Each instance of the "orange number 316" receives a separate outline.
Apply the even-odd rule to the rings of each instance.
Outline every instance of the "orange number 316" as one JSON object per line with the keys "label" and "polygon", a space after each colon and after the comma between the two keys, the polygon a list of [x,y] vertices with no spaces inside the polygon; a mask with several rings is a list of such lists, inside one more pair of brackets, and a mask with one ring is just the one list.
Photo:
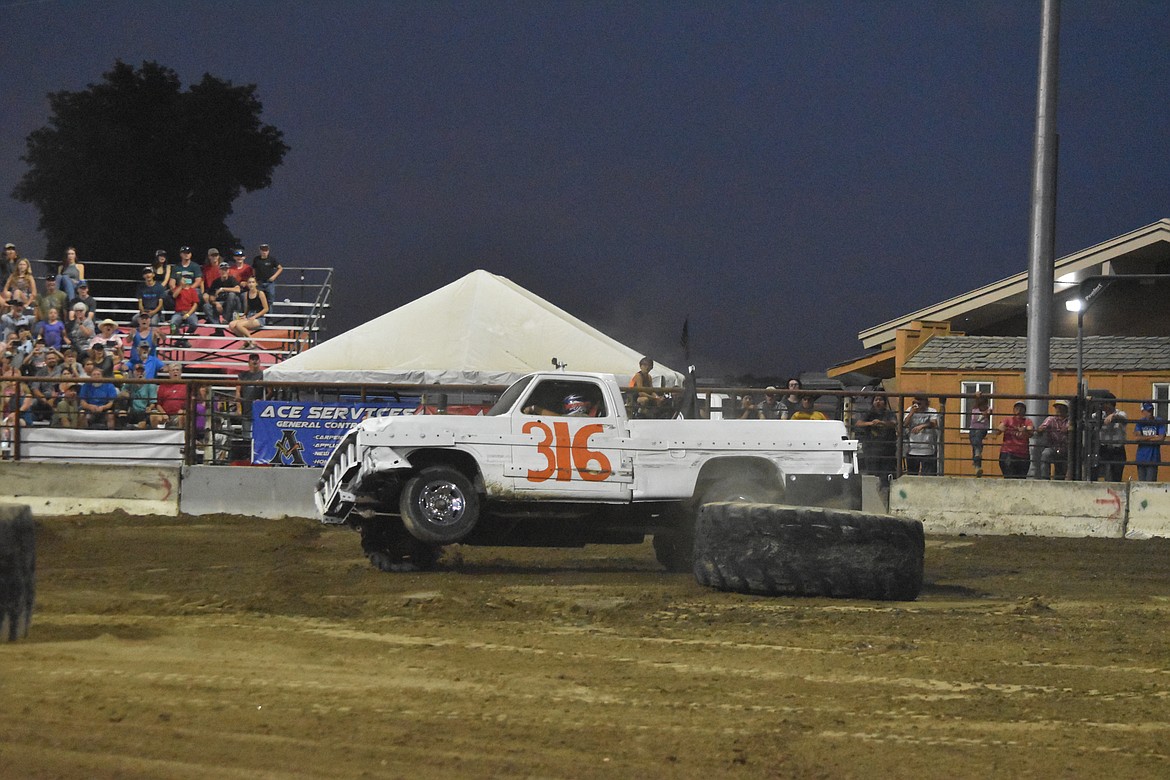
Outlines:
{"label": "orange number 316", "polygon": [[537,443],[537,452],[546,458],[545,467],[537,470],[529,469],[526,478],[531,482],[544,482],[554,477],[558,481],[570,481],[574,468],[582,480],[593,482],[605,481],[612,473],[611,463],[605,454],[588,449],[590,437],[604,429],[600,424],[584,425],[572,435],[567,422],[554,422],[551,429],[544,421],[530,421],[523,426],[522,431],[527,434],[539,430],[543,435],[543,439]]}

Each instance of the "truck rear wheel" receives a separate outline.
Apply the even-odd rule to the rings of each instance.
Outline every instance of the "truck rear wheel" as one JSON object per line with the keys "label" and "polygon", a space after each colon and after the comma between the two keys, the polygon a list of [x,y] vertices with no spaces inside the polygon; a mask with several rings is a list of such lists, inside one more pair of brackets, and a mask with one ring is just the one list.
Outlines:
{"label": "truck rear wheel", "polygon": [[696,524],[694,573],[698,583],[721,590],[763,595],[787,595],[908,601],[918,597],[923,581],[924,534],[921,523],[891,516],[821,508],[715,502],[701,507]]}
{"label": "truck rear wheel", "polygon": [[469,479],[457,469],[439,465],[425,468],[410,478],[403,487],[400,498],[400,510],[404,526],[414,538],[427,543],[448,544],[461,540],[474,528],[479,518],[479,497]]}

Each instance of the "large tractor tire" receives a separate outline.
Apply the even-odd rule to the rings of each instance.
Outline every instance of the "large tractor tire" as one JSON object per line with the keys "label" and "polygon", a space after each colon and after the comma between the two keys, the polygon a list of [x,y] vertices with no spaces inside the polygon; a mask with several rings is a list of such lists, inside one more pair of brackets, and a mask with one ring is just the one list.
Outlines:
{"label": "large tractor tire", "polygon": [[28,505],[0,505],[0,642],[16,641],[27,637],[35,598],[35,526]]}
{"label": "large tractor tire", "polygon": [[924,534],[921,522],[889,516],[820,508],[738,503],[715,503],[702,506],[696,522],[694,573],[698,583],[721,590],[761,595],[786,595],[908,601],[918,597],[923,582]]}

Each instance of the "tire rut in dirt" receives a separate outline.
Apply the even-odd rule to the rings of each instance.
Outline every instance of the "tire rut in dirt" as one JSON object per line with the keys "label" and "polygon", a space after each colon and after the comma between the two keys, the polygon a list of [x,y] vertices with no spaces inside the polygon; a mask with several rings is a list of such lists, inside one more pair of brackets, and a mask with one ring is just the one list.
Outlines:
{"label": "tire rut in dirt", "polygon": [[763,504],[715,503],[702,506],[696,523],[694,573],[698,583],[721,590],[761,595],[788,595],[909,601],[918,597],[923,581],[924,534],[921,523],[896,517],[843,510]]}

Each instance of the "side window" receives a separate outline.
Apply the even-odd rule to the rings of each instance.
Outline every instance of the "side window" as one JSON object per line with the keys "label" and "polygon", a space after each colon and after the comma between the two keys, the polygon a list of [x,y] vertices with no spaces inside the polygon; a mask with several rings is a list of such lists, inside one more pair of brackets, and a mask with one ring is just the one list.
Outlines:
{"label": "side window", "polygon": [[1170,383],[1154,383],[1152,389],[1151,397],[1155,405],[1155,416],[1161,419],[1165,420],[1170,412]]}
{"label": "side window", "polygon": [[[967,395],[973,395],[979,393],[988,396],[988,412],[990,417],[994,413],[993,402],[990,397],[994,392],[994,383],[987,381],[962,381],[960,387],[960,393]],[[972,398],[961,398],[961,430],[965,433],[969,431],[969,412],[972,406]]]}
{"label": "side window", "polygon": [[532,391],[523,405],[523,413],[538,415],[602,417],[608,416],[603,394],[599,386],[592,382],[552,379],[540,382]]}

